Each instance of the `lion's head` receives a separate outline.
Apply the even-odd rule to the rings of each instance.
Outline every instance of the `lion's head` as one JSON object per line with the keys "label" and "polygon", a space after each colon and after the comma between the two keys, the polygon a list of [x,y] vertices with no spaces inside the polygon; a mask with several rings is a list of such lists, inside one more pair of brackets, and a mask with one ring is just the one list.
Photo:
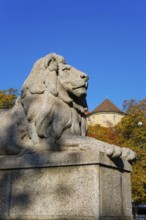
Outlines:
{"label": "lion's head", "polygon": [[59,96],[66,102],[70,102],[72,101],[70,95],[77,96],[75,97],[80,97],[86,94],[86,92],[88,84],[88,78],[87,74],[84,73],[71,66],[66,64],[65,59],[61,56],[54,53],[52,53],[40,59],[35,63],[30,74],[24,83],[22,91],[22,93],[25,92],[25,89],[29,89],[30,93],[35,94],[40,94],[47,90],[53,95],[55,96]]}
{"label": "lion's head", "polygon": [[84,94],[86,94],[86,92],[88,84],[88,78],[87,74],[84,73],[69,65],[65,64],[59,63],[58,68],[59,69],[58,74],[58,78],[60,82],[63,86],[66,91],[78,97],[79,97]]}

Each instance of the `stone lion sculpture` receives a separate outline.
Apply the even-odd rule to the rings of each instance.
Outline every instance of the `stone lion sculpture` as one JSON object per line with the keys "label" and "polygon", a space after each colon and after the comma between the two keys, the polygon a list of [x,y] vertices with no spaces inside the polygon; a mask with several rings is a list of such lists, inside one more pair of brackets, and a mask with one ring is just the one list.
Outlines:
{"label": "stone lion sculpture", "polygon": [[121,148],[117,146],[108,144],[104,142],[85,136],[87,129],[86,118],[84,113],[87,108],[86,97],[86,93],[88,85],[88,75],[65,63],[65,60],[63,57],[54,53],[51,53],[40,59],[35,63],[30,74],[23,84],[21,94],[13,108],[9,110],[1,110],[0,115],[1,126],[0,127],[0,155],[12,154],[19,155],[23,153],[31,153],[36,151],[71,150],[96,150],[104,152],[111,157],[124,157],[128,160],[133,160],[135,157],[135,153],[131,150],[127,148]]}

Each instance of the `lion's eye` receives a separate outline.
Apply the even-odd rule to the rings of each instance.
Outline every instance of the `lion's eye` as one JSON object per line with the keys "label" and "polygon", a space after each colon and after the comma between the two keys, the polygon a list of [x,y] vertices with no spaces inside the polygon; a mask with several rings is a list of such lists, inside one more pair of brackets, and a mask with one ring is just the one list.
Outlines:
{"label": "lion's eye", "polygon": [[69,71],[71,68],[71,66],[67,65],[61,69],[64,71],[65,69],[65,71]]}

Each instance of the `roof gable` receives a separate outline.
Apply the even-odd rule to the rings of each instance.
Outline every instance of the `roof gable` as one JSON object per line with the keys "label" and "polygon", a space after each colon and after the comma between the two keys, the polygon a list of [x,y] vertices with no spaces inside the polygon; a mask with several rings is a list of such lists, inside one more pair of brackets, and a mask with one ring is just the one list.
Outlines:
{"label": "roof gable", "polygon": [[112,112],[124,114],[121,110],[108,99],[105,99],[102,103],[93,110],[92,113],[105,112]]}

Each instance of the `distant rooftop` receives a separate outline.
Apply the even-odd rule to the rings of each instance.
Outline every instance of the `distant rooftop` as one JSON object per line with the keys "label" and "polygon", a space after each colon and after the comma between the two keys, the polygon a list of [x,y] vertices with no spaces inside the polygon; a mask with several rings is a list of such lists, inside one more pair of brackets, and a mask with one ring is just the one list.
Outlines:
{"label": "distant rooftop", "polygon": [[122,111],[108,99],[105,99],[102,103],[93,110],[90,114],[94,113],[105,112],[113,112],[117,113],[124,114],[123,111]]}

